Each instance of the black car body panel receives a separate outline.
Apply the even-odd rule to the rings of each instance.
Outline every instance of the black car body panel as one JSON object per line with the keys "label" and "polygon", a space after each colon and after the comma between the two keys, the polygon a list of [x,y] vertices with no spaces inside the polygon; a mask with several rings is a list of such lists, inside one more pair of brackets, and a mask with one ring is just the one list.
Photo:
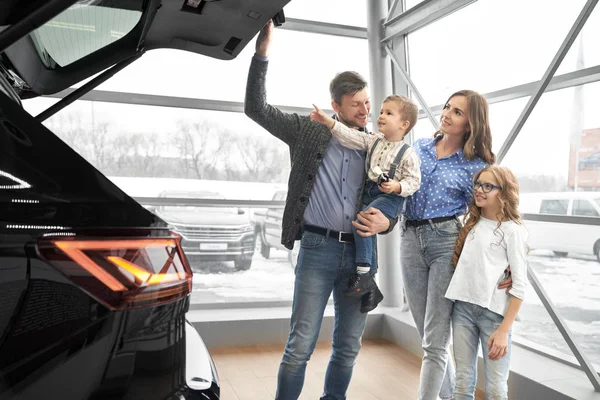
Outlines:
{"label": "black car body panel", "polygon": [[[175,396],[188,397],[199,391],[189,389],[185,381],[186,345],[185,315],[189,304],[189,296],[166,304],[123,311],[111,311],[71,281],[40,256],[37,243],[41,236],[79,230],[95,236],[111,233],[119,237],[129,234],[157,236],[169,233],[164,222],[130,198],[80,156],[5,95],[0,94],[0,233],[0,295],[2,299],[0,313],[0,399],[28,399],[47,398],[74,399],[166,399]],[[213,367],[212,389],[202,391],[212,398],[218,398],[218,380]],[[202,363],[211,364],[210,356],[205,354]]]}
{"label": "black car body panel", "polygon": [[[120,298],[116,289],[99,284],[98,271],[110,276],[101,266],[96,270],[63,251],[44,247],[48,243],[87,241],[119,243],[136,240],[147,241],[172,235],[166,222],[144,208],[121,190],[76,152],[22,109],[20,99],[59,92],[112,66],[142,55],[147,49],[169,48],[186,50],[221,59],[234,59],[268,20],[280,11],[289,0],[210,1],[202,0],[165,1],[161,0],[7,0],[0,7],[0,129],[0,399],[220,399],[220,389],[216,369],[198,333],[185,319],[189,304],[189,293],[177,287],[181,296],[166,297],[156,302],[142,290],[151,284],[132,274],[133,297],[146,296],[144,303],[127,302],[116,304],[105,299]],[[86,41],[86,35],[104,35],[106,40],[97,48],[89,49],[75,40],[53,45],[46,38],[63,34]],[[107,10],[127,16],[130,22],[126,30],[116,33],[102,24],[113,22]],[[216,79],[207,71],[186,71],[192,79]],[[162,285],[161,279],[170,275],[162,272],[146,274]],[[64,19],[68,13],[80,17],[72,24]],[[183,253],[176,253],[183,265],[189,267]],[[54,257],[63,257],[69,263],[61,265]],[[191,287],[190,270],[184,281]],[[98,19],[84,19],[95,13]],[[175,253],[168,253],[170,262]]]}

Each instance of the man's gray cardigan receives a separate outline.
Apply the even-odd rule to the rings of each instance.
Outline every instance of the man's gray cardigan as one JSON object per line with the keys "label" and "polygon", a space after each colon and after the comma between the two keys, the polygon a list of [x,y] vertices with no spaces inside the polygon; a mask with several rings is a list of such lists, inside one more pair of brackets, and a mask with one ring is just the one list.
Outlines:
{"label": "man's gray cardigan", "polygon": [[[294,241],[300,239],[302,231],[303,217],[319,167],[325,154],[328,143],[332,136],[329,130],[321,124],[311,121],[309,116],[302,116],[284,113],[267,103],[266,88],[266,77],[268,65],[268,61],[263,61],[253,58],[251,64],[248,77],[245,99],[245,114],[276,137],[280,139],[288,145],[290,150],[291,170],[288,182],[288,190],[282,225],[282,244],[289,249],[293,249]],[[362,187],[357,204],[361,208]],[[397,219],[391,221],[389,231],[393,228]]]}

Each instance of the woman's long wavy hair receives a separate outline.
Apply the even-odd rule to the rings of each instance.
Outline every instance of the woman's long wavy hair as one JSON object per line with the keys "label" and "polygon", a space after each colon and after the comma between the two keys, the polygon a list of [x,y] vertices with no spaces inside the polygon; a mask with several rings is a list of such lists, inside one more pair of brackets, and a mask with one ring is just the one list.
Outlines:
{"label": "woman's long wavy hair", "polygon": [[[468,119],[471,133],[467,133],[465,137],[465,143],[463,147],[463,153],[468,160],[472,160],[476,157],[483,159],[487,164],[495,164],[496,157],[492,151],[492,144],[491,129],[489,123],[489,113],[488,104],[485,98],[475,91],[469,90],[460,90],[451,95],[448,99],[446,103],[455,96],[463,96],[467,99],[468,111]],[[442,136],[443,132],[439,129],[434,135],[434,137]]]}
{"label": "woman's long wavy hair", "polygon": [[[500,202],[501,206],[495,218],[498,222],[497,229],[500,228],[503,221],[513,221],[522,225],[521,217],[518,209],[519,203],[519,187],[517,179],[511,171],[506,167],[495,165],[490,165],[477,172],[473,179],[473,183],[479,180],[480,176],[485,172],[490,172],[495,178],[498,184],[501,188],[498,198]],[[454,254],[452,260],[452,264],[456,266],[466,240],[467,236],[481,217],[481,208],[476,205],[474,196],[473,194],[470,207],[465,217],[465,223],[459,234],[456,244]]]}

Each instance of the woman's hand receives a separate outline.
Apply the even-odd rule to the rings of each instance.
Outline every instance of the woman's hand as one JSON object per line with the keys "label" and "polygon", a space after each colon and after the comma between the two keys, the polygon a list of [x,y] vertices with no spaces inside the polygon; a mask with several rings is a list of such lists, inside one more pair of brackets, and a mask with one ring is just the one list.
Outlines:
{"label": "woman's hand", "polygon": [[357,216],[359,223],[352,221],[353,226],[357,229],[360,236],[369,237],[379,233],[387,231],[389,229],[390,221],[381,211],[372,207],[364,211],[359,212]]}
{"label": "woman's hand", "polygon": [[507,354],[508,348],[508,332],[498,329],[491,335],[488,344],[488,355],[489,359],[493,360],[497,360],[503,357]]}
{"label": "woman's hand", "polygon": [[506,289],[504,293],[509,294],[509,292],[512,288],[512,277],[511,273],[510,266],[508,266],[505,271],[505,276],[506,274],[507,278],[500,282],[498,286],[498,289]]}

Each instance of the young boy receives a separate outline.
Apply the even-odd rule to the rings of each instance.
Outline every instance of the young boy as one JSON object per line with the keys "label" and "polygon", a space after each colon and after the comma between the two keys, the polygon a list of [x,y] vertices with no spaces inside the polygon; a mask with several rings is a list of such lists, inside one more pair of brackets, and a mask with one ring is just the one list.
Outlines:
{"label": "young boy", "polygon": [[[414,150],[403,141],[404,137],[416,124],[418,115],[418,106],[410,99],[404,96],[390,95],[383,102],[378,121],[378,134],[372,135],[350,128],[328,116],[317,107],[311,114],[311,119],[328,127],[335,138],[346,148],[367,151],[366,166],[368,179],[364,187],[363,204],[366,208],[373,207],[378,209],[389,218],[395,218],[402,209],[405,199],[419,189],[421,180],[420,161]],[[355,241],[357,270],[344,294],[350,297],[362,296],[372,290],[376,290],[376,303],[367,312],[372,310],[383,298],[370,272],[374,255],[375,237],[363,237],[353,228]]]}

